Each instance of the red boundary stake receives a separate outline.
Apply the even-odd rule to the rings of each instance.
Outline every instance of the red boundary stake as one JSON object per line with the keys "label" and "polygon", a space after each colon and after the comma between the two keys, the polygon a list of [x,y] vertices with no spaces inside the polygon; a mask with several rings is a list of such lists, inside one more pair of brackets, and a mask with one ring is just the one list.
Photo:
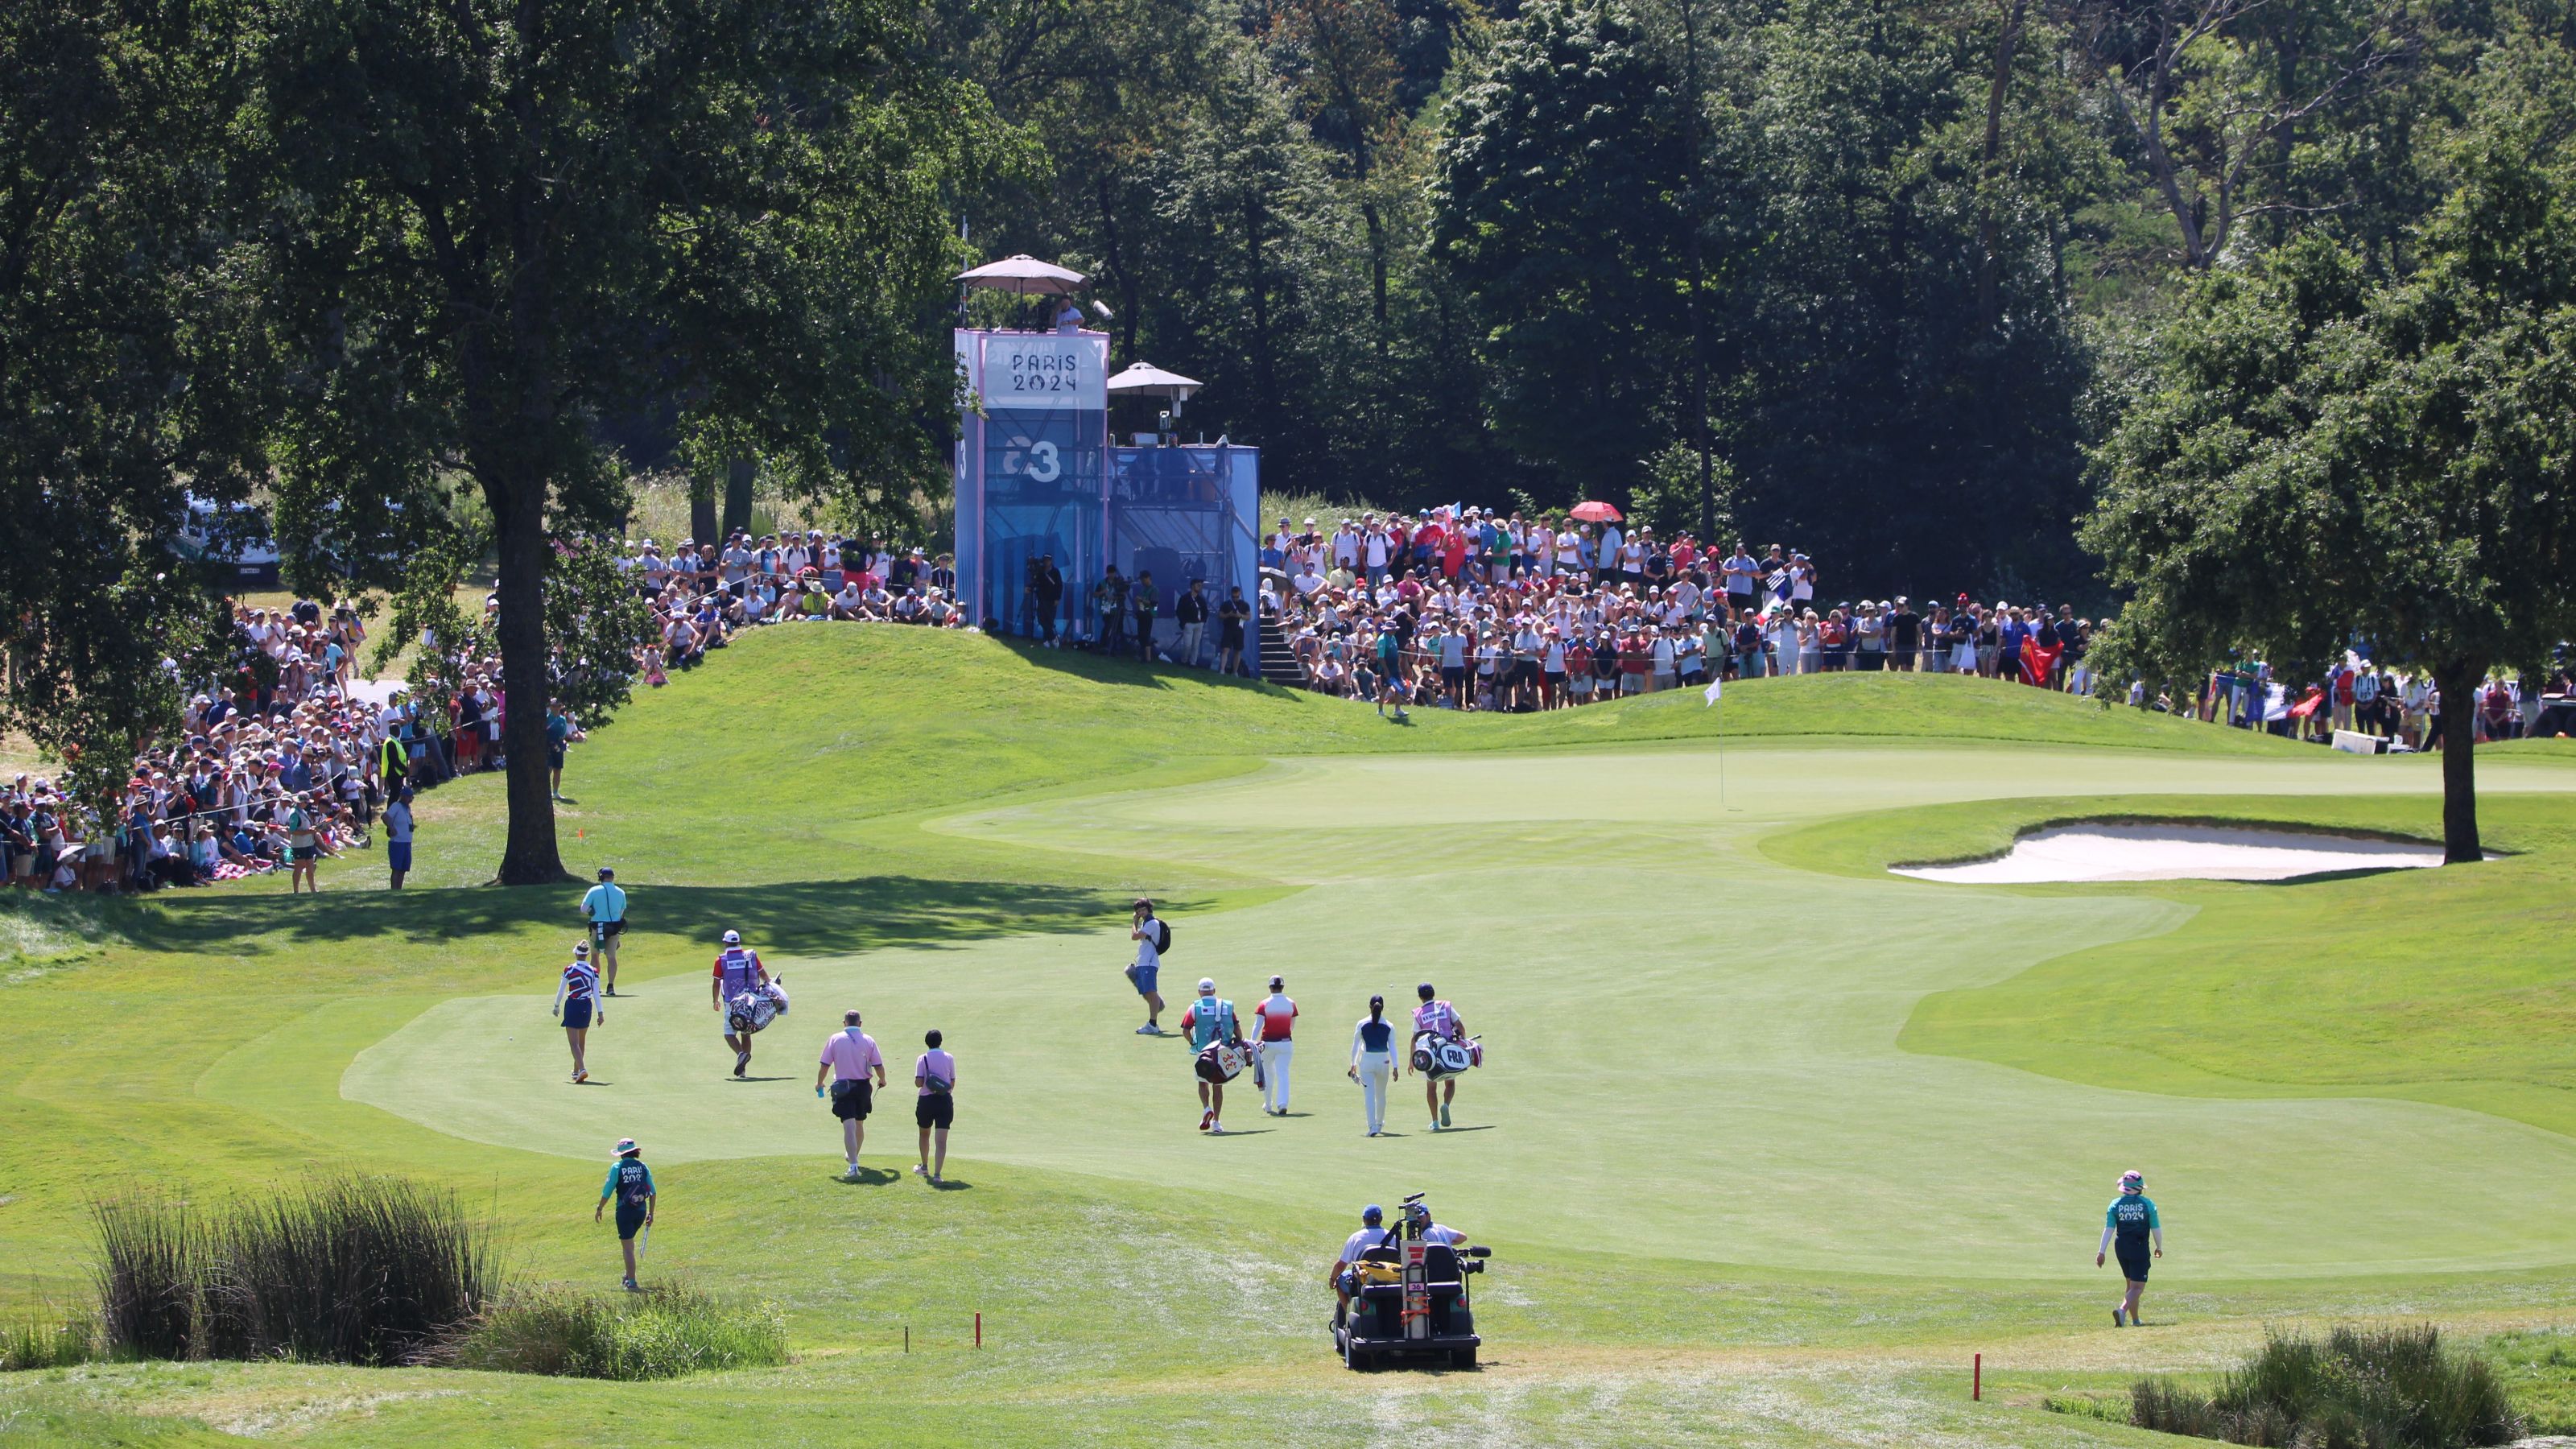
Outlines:
{"label": "red boundary stake", "polygon": [[982,1345],[981,1322],[981,1315],[979,1311],[974,1314],[974,1328],[975,1348],[980,1349]]}
{"label": "red boundary stake", "polygon": [[1982,1401],[1982,1352],[1977,1352],[1972,1359],[1972,1400]]}

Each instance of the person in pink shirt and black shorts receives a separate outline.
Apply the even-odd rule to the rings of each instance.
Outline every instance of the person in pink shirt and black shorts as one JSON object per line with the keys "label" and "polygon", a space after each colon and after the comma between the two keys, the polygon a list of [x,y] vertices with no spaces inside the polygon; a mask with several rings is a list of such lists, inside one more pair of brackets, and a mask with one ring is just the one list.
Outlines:
{"label": "person in pink shirt and black shorts", "polygon": [[842,1122],[847,1165],[843,1181],[859,1180],[858,1160],[864,1141],[865,1121],[872,1109],[873,1092],[886,1086],[885,1066],[879,1046],[861,1030],[862,1014],[854,1009],[845,1012],[845,1028],[827,1040],[820,1053],[816,1089],[818,1097],[829,1093],[833,1115]]}

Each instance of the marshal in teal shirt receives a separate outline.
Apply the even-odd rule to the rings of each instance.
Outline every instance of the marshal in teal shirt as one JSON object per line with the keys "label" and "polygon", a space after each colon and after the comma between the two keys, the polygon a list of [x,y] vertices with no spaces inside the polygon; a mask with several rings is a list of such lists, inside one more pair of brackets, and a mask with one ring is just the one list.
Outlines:
{"label": "marshal in teal shirt", "polygon": [[2144,1195],[2124,1193],[2112,1201],[2106,1212],[2105,1227],[2124,1238],[2142,1238],[2151,1230],[2161,1230],[2156,1207],[2152,1199]]}

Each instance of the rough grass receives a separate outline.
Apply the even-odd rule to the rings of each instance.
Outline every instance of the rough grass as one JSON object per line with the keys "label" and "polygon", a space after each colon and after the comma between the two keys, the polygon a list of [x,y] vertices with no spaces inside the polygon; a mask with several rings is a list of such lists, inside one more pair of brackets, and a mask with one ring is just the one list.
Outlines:
{"label": "rough grass", "polygon": [[109,1341],[121,1354],[164,1359],[288,1357],[310,1362],[386,1365],[414,1358],[482,1309],[492,1293],[492,1270],[484,1233],[466,1218],[455,1195],[386,1177],[347,1177],[203,1212],[175,1198],[142,1195],[104,1201],[97,1207],[101,1310]]}
{"label": "rough grass", "polygon": [[693,1286],[656,1286],[639,1293],[608,1298],[561,1288],[536,1289],[507,1297],[432,1355],[432,1361],[466,1368],[625,1381],[670,1378],[701,1371],[782,1366],[788,1362],[786,1319],[776,1303],[732,1307]]}
{"label": "rough grass", "polygon": [[94,1318],[29,1317],[0,1325],[0,1372],[66,1367],[94,1360],[101,1351],[99,1325]]}
{"label": "rough grass", "polygon": [[2523,1429],[2497,1373],[2482,1359],[2445,1350],[2438,1327],[2422,1324],[2374,1328],[2336,1326],[2322,1339],[2302,1334],[2276,1334],[2207,1394],[2168,1379],[2140,1379],[2133,1391],[2131,1422],[2138,1427],[2169,1433],[2289,1449],[2462,1449],[2511,1443]]}

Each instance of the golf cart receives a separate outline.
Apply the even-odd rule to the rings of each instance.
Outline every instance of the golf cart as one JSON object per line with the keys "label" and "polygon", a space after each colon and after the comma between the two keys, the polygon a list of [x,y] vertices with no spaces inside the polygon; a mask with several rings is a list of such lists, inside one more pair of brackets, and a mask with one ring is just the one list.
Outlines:
{"label": "golf cart", "polygon": [[1492,1250],[1481,1246],[1455,1246],[1422,1240],[1421,1229],[1429,1219],[1409,1211],[1422,1195],[1407,1196],[1398,1227],[1386,1229],[1387,1242],[1367,1248],[1343,1275],[1349,1294],[1348,1312],[1332,1331],[1335,1350],[1352,1371],[1366,1371],[1387,1363],[1434,1362],[1458,1369],[1473,1369],[1481,1341],[1474,1328],[1468,1277],[1484,1271]]}

